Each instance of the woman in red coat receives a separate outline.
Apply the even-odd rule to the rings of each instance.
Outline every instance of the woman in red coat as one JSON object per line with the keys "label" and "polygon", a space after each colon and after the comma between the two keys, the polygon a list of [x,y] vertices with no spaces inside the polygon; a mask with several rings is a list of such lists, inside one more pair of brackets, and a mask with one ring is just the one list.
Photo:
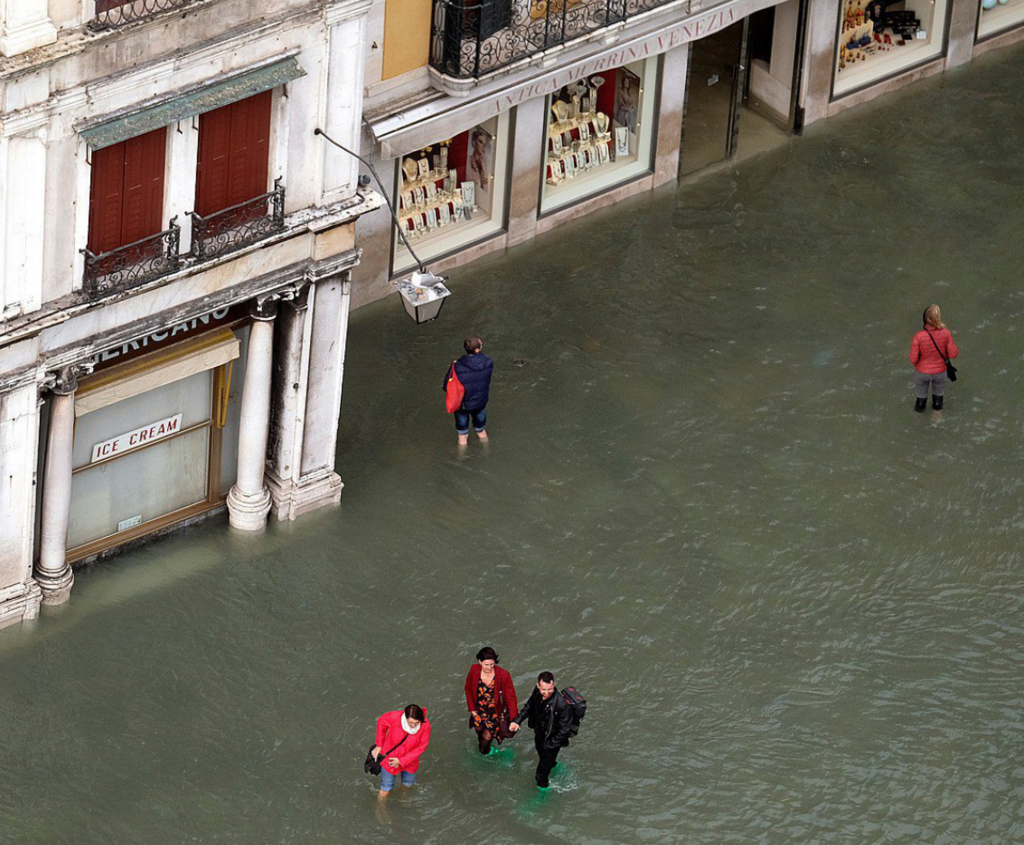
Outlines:
{"label": "woman in red coat", "polygon": [[426,709],[410,703],[404,710],[389,711],[378,718],[373,757],[377,759],[384,755],[381,765],[380,798],[384,799],[393,788],[399,775],[403,787],[412,787],[422,754],[430,742],[430,724],[426,717]]}
{"label": "woman in red coat", "polygon": [[507,722],[513,722],[518,714],[518,706],[515,691],[510,673],[497,665],[498,656],[492,647],[484,647],[476,655],[477,663],[470,668],[465,685],[467,707],[470,713],[470,727],[477,731],[480,754],[490,754],[492,741],[496,741],[500,744],[503,738],[499,731],[502,713],[507,714]]}
{"label": "woman in red coat", "polygon": [[934,411],[943,410],[944,392],[947,380],[946,359],[956,358],[959,352],[950,332],[943,321],[939,306],[933,303],[924,311],[923,318],[924,328],[916,333],[912,341],[909,358],[916,370],[914,382],[916,393],[915,412],[925,412],[930,384]]}

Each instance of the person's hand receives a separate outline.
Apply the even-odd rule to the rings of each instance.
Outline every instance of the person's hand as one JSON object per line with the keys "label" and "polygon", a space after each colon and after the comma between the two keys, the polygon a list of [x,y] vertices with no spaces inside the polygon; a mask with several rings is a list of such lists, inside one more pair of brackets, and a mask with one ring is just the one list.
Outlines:
{"label": "person's hand", "polygon": [[512,732],[516,732],[520,729],[520,725],[515,722],[511,722],[513,723],[510,723],[509,728]]}
{"label": "person's hand", "polygon": [[390,766],[397,769],[400,765],[400,761],[397,756],[393,756],[387,759]]}
{"label": "person's hand", "polygon": [[478,716],[478,714],[476,710],[471,710],[470,713],[471,716],[476,717]]}
{"label": "person's hand", "polygon": [[380,755],[382,750],[380,746],[375,746],[372,750],[371,755],[375,760]]}

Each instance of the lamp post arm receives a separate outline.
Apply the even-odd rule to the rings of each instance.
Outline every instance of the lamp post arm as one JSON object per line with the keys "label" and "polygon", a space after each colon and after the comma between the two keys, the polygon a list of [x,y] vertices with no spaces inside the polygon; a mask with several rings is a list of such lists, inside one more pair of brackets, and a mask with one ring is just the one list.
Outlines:
{"label": "lamp post arm", "polygon": [[413,249],[404,231],[398,218],[388,192],[370,161],[350,150],[329,136],[317,126],[314,130],[314,135],[320,135],[333,145],[357,159],[367,167],[379,186],[383,197],[386,203],[399,236],[407,249],[417,263],[420,272],[426,274],[426,268]]}

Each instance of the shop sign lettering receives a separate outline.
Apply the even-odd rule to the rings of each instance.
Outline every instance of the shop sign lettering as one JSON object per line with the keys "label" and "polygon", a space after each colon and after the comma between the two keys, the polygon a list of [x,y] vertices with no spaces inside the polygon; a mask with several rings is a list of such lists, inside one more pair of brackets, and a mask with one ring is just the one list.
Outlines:
{"label": "shop sign lettering", "polygon": [[94,356],[94,362],[99,365],[158,346],[170,340],[182,339],[182,337],[198,329],[214,324],[228,316],[230,309],[225,307],[212,312],[152,333],[136,340],[129,341],[121,346],[106,350]]}
{"label": "shop sign lettering", "polygon": [[626,64],[658,55],[682,44],[708,36],[730,25],[736,18],[736,10],[732,6],[728,9],[712,11],[691,19],[647,40],[621,48],[524,86],[513,92],[497,98],[494,104],[494,113],[499,114],[515,106],[538,97],[554,94],[567,85],[587,76],[620,67]]}
{"label": "shop sign lettering", "polygon": [[92,452],[91,463],[121,454],[167,437],[180,431],[183,415],[180,413],[173,416],[117,436],[94,446]]}

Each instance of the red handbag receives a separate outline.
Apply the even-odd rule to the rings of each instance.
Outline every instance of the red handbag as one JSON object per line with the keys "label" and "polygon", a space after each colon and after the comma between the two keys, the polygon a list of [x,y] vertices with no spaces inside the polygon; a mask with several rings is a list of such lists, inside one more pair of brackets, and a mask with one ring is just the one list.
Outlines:
{"label": "red handbag", "polygon": [[457,412],[461,408],[465,393],[465,389],[458,377],[455,368],[455,362],[453,361],[448,377],[445,388],[447,413],[451,414]]}

